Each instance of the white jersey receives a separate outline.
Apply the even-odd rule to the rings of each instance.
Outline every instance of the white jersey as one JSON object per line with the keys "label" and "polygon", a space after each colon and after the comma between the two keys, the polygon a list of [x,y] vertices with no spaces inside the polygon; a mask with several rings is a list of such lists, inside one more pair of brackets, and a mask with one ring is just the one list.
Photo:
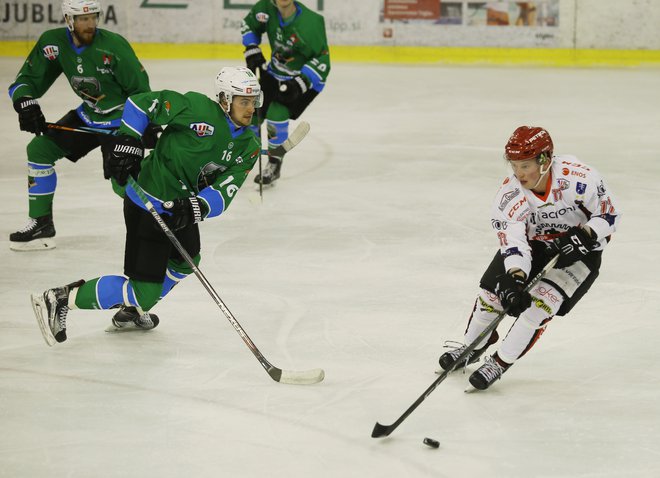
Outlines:
{"label": "white jersey", "polygon": [[554,156],[545,195],[541,196],[528,189],[524,188],[513,174],[506,178],[495,197],[492,210],[492,225],[496,232],[500,243],[500,251],[504,258],[505,270],[519,268],[529,275],[531,267],[531,249],[529,241],[538,241],[549,242],[563,234],[573,226],[586,225],[595,233],[599,242],[595,250],[602,250],[616,228],[620,215],[614,198],[600,175],[594,168],[579,162],[576,157],[568,155]]}

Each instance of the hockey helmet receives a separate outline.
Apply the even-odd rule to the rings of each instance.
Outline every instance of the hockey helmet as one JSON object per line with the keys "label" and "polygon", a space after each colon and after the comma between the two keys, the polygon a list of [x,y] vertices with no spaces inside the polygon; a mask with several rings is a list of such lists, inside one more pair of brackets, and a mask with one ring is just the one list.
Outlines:
{"label": "hockey helmet", "polygon": [[92,14],[96,13],[100,17],[102,14],[102,8],[100,2],[97,0],[64,0],[62,3],[62,10],[65,20],[66,25],[70,31],[74,31],[74,20],[75,16],[82,15]]}
{"label": "hockey helmet", "polygon": [[227,114],[229,111],[234,96],[240,96],[257,97],[257,108],[261,107],[263,103],[263,95],[259,81],[253,72],[245,67],[224,67],[217,75],[215,81],[215,91],[216,99],[220,104],[223,99],[227,101]]}
{"label": "hockey helmet", "polygon": [[539,164],[545,164],[552,159],[554,146],[548,131],[541,127],[525,126],[519,126],[513,133],[506,144],[504,157],[509,161],[520,161],[532,159],[537,159]]}

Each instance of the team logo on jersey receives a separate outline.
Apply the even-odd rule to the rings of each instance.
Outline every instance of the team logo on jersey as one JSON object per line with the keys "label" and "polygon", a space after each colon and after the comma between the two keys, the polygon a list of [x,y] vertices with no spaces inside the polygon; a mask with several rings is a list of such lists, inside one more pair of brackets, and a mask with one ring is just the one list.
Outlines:
{"label": "team logo on jersey", "polygon": [[106,65],[110,65],[112,62],[112,56],[104,54],[103,55],[103,64]]}
{"label": "team logo on jersey", "polygon": [[601,181],[597,187],[597,193],[598,197],[601,197],[605,195],[606,193],[606,189],[603,181],[601,179]]}
{"label": "team logo on jersey", "polygon": [[256,17],[256,20],[261,23],[267,23],[269,18],[269,15],[263,12],[258,12],[255,17]]}
{"label": "team logo on jersey", "polygon": [[577,182],[576,189],[576,191],[578,195],[582,195],[585,193],[587,185],[583,183],[579,182]]}
{"label": "team logo on jersey", "polygon": [[559,190],[568,190],[570,186],[570,181],[567,180],[563,178],[559,178],[557,181],[557,182],[559,186]]}
{"label": "team logo on jersey", "polygon": [[55,45],[46,45],[42,50],[45,58],[51,61],[56,60],[59,55],[59,47]]}
{"label": "team logo on jersey", "polygon": [[190,128],[196,133],[198,137],[212,136],[214,133],[214,127],[207,123],[201,122],[203,123],[191,123]]}

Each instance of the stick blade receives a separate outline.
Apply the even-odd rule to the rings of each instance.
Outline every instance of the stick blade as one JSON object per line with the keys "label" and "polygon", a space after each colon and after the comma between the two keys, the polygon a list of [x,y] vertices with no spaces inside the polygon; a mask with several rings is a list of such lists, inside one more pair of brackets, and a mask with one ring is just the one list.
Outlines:
{"label": "stick blade", "polygon": [[374,427],[372,431],[371,437],[373,438],[377,438],[385,436],[387,436],[391,433],[390,426],[383,425],[377,422]]}
{"label": "stick blade", "polygon": [[303,121],[301,121],[293,132],[289,136],[287,140],[282,145],[287,152],[301,142],[310,130],[310,123]]}
{"label": "stick blade", "polygon": [[272,379],[280,383],[296,385],[309,385],[318,383],[324,380],[325,374],[324,369],[314,369],[302,371],[283,370],[276,367],[270,367],[268,372]]}

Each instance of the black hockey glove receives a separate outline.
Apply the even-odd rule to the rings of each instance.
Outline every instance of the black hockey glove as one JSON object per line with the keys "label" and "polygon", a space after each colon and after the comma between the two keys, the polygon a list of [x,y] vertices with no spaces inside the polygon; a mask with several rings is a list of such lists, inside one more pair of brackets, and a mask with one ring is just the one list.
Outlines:
{"label": "black hockey glove", "polygon": [[15,110],[19,116],[19,122],[20,130],[29,132],[37,135],[38,136],[47,131],[46,121],[42,111],[36,99],[28,97],[20,97],[13,104]]}
{"label": "black hockey glove", "polygon": [[164,213],[162,216],[164,221],[173,232],[184,228],[190,225],[198,223],[203,220],[202,213],[202,207],[197,197],[193,196],[186,198],[163,202]]}
{"label": "black hockey glove", "polygon": [[510,316],[517,317],[528,308],[531,306],[531,295],[524,290],[525,286],[525,280],[522,276],[505,273],[497,276],[497,283],[495,291],[500,300],[502,305]]}
{"label": "black hockey glove", "polygon": [[563,235],[553,241],[552,247],[560,256],[556,266],[563,269],[583,259],[593,248],[597,246],[598,242],[595,238],[590,236],[586,230],[578,226],[574,226]]}
{"label": "black hockey glove", "polygon": [[246,66],[254,73],[259,68],[265,69],[266,60],[259,46],[255,44],[251,44],[246,47],[244,54],[246,62]]}
{"label": "black hockey glove", "polygon": [[278,98],[281,103],[285,104],[290,104],[296,101],[309,90],[308,86],[304,79],[300,76],[296,76],[282,83],[281,82],[279,96]]}
{"label": "black hockey glove", "polygon": [[150,123],[144,131],[142,137],[142,143],[145,149],[154,149],[159,138],[163,130],[162,126]]}
{"label": "black hockey glove", "polygon": [[102,146],[102,150],[104,174],[105,179],[109,179],[113,177],[119,185],[124,186],[126,183],[129,175],[136,179],[140,169],[140,164],[144,154],[144,150],[141,140],[127,135],[119,135],[112,139]]}

